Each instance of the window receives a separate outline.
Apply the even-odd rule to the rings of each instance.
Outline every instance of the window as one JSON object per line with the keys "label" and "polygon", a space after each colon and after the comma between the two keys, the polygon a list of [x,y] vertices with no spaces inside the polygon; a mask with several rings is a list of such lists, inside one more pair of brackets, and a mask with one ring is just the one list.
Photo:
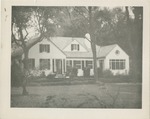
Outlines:
{"label": "window", "polygon": [[92,70],[93,66],[93,62],[91,61],[86,61],[86,67],[90,67]]}
{"label": "window", "polygon": [[40,44],[39,46],[40,48],[39,49],[40,53],[45,52],[49,53],[50,51],[50,45],[48,44]]}
{"label": "window", "polygon": [[81,69],[81,61],[77,60],[74,60],[74,67],[78,67],[76,68]]}
{"label": "window", "polygon": [[69,68],[70,65],[72,68],[72,60],[67,60],[66,64]]}
{"label": "window", "polygon": [[79,44],[71,44],[71,51],[79,51]]}
{"label": "window", "polygon": [[45,70],[46,69],[50,70],[50,59],[40,59],[40,70]]}
{"label": "window", "polygon": [[125,69],[125,60],[123,59],[118,59],[114,60],[110,60],[109,63],[110,69],[114,70]]}
{"label": "window", "polygon": [[28,59],[28,68],[30,69],[34,69],[35,67],[35,59]]}

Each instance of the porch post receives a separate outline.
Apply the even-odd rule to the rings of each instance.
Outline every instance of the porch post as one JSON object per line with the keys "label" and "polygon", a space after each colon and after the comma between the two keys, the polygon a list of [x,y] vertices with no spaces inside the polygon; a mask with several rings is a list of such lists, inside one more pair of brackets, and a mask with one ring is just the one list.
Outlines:
{"label": "porch post", "polygon": [[64,58],[63,60],[63,66],[64,72],[62,73],[65,73],[66,69],[66,62]]}
{"label": "porch post", "polygon": [[84,60],[84,65],[86,68],[86,60]]}
{"label": "porch post", "polygon": [[61,62],[62,74],[64,73],[64,61],[65,60],[61,59]]}
{"label": "porch post", "polygon": [[52,71],[54,74],[54,59],[52,59]]}
{"label": "porch post", "polygon": [[56,72],[56,59],[54,59],[54,72]]}

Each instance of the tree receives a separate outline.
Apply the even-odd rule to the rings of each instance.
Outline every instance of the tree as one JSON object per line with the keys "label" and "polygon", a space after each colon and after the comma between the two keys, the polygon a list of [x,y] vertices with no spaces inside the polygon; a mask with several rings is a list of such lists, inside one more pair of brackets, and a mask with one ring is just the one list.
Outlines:
{"label": "tree", "polygon": [[94,9],[92,7],[88,7],[89,15],[89,24],[90,26],[89,31],[91,42],[91,46],[93,54],[93,58],[94,68],[94,77],[96,81],[98,78],[97,65],[97,61],[96,48],[96,37],[94,33],[95,29],[94,28],[94,24],[92,10]]}
{"label": "tree", "polygon": [[[106,8],[102,9],[99,7],[72,7],[70,11],[68,10],[69,15],[71,22],[69,28],[70,31],[68,35],[70,35],[74,34],[75,36],[84,37],[86,33],[88,33],[90,34],[90,38],[91,46],[93,54],[94,72],[94,77],[96,81],[98,79],[97,66],[96,46],[98,40],[102,41],[99,38],[100,34],[102,34],[102,32],[107,32],[107,29],[105,29],[109,26],[111,19],[111,15],[108,9]],[[70,29],[71,26],[71,31]],[[101,45],[100,43],[99,45]],[[79,32],[81,33],[78,33]]]}
{"label": "tree", "polygon": [[129,7],[125,7],[126,11],[126,16],[127,20],[126,21],[128,29],[127,28],[128,43],[130,47],[131,51],[131,55],[132,63],[131,67],[133,75],[135,78],[136,79],[141,79],[142,73],[141,75],[142,71],[142,46],[141,48],[142,42],[142,29],[143,31],[142,27],[143,19],[142,21],[143,17],[143,11],[142,7],[131,7],[131,9],[134,15],[134,19],[131,19],[130,16],[129,11]]}
{"label": "tree", "polygon": [[[89,33],[90,35],[90,39],[86,39],[89,40],[91,42],[91,46],[93,54],[93,58],[94,70],[94,77],[95,81],[98,79],[97,66],[96,48],[96,37],[94,33],[96,29],[94,27],[95,22],[94,24],[94,22],[93,7],[74,7],[70,8],[65,8],[67,9],[70,20],[71,27],[70,27],[72,31],[68,33],[72,34],[76,36],[76,37],[79,36],[84,37],[86,33]],[[80,32],[80,33],[78,32],[79,30]]]}
{"label": "tree", "polygon": [[[31,13],[27,7],[13,7],[12,10],[12,24],[11,28],[12,36],[12,43],[15,43],[17,46],[22,48],[24,53],[24,68],[25,70],[21,72],[23,72],[26,71],[24,72],[28,71],[28,64],[27,66],[28,58],[28,49],[26,45],[26,41],[29,34],[27,30],[28,25],[27,24],[30,18],[31,14]],[[27,81],[24,75],[23,79],[23,83],[22,84],[23,90],[22,94],[24,95],[28,94],[27,90],[26,89],[26,85]]]}
{"label": "tree", "polygon": [[[24,56],[23,62],[24,66],[23,70],[24,74],[25,74],[23,79],[24,79],[22,84],[23,90],[22,94],[24,95],[28,94],[27,89],[26,91],[27,78],[25,77],[28,73],[29,75],[28,60],[28,54],[29,50],[32,46],[33,45],[38,42],[45,37],[52,36],[50,35],[54,34],[54,30],[56,25],[54,21],[57,18],[54,18],[54,16],[55,8],[41,7],[23,7],[15,6],[13,7],[12,8],[12,22],[11,26],[12,38],[12,44],[14,44],[18,47],[22,48]],[[29,38],[31,33],[29,32],[32,28],[32,32],[36,33],[38,33],[33,35],[35,35],[40,34],[38,38],[32,45],[28,45],[30,41],[27,40],[31,39],[31,40],[33,39]],[[56,13],[55,14],[56,16]]]}

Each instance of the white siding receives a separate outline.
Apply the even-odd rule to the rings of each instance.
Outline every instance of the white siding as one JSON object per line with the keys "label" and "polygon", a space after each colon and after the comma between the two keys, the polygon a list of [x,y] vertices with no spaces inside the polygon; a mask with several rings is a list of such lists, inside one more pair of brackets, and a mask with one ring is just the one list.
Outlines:
{"label": "white siding", "polygon": [[[53,67],[51,66],[53,66],[52,61],[52,59],[66,59],[66,56],[52,43],[46,39],[43,39],[43,40],[32,47],[31,48],[29,51],[29,58],[34,58],[35,60],[35,67],[38,68],[39,66],[39,62],[40,64],[39,60],[42,59],[50,59],[50,70],[47,72],[52,72]],[[49,53],[45,52],[40,53],[39,50],[39,45],[42,44],[49,44],[50,46],[50,51]]]}
{"label": "white siding", "polygon": [[[87,50],[75,40],[65,48],[64,49],[63,51],[67,51],[76,52],[87,52]],[[79,51],[71,51],[71,44],[79,44],[79,48],[80,46]]]}
{"label": "white siding", "polygon": [[[126,63],[125,64],[125,69],[121,70],[111,70],[114,75],[117,74],[128,74],[129,72],[129,56],[118,46],[117,46],[106,56],[105,63],[105,70],[108,69],[109,69],[109,60],[112,59],[125,59]],[[118,54],[114,53],[117,51],[115,50],[119,50],[120,53]]]}

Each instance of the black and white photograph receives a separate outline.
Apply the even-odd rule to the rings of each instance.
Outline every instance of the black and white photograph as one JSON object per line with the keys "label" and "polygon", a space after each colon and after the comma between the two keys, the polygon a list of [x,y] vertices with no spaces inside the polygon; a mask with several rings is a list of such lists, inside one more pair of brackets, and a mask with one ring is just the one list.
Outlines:
{"label": "black and white photograph", "polygon": [[[6,26],[2,32],[2,63],[1,71],[5,84],[1,84],[2,88],[6,89],[5,92],[1,91],[3,100],[6,99],[7,104],[5,107],[2,102],[3,116],[6,109],[12,115],[17,115],[20,119],[22,110],[26,117],[33,118],[28,114],[34,112],[35,116],[40,118],[45,116],[49,118],[45,113],[55,115],[54,118],[62,115],[61,110],[65,112],[63,117],[71,117],[72,112],[78,117],[82,115],[82,113],[84,118],[86,114],[89,115],[91,109],[91,117],[99,112],[104,117],[111,119],[110,114],[116,117],[120,117],[119,112],[130,118],[137,117],[136,114],[143,118],[148,119],[149,91],[149,61],[148,28],[149,24],[145,25],[148,20],[145,16],[146,10],[148,11],[146,5],[132,4],[117,4],[112,6],[105,4],[80,4],[69,5],[48,4],[16,4],[12,2],[9,7],[2,7],[3,15],[3,21],[2,27]],[[99,115],[95,115],[92,119],[98,119]],[[80,110],[81,115],[76,114]],[[54,110],[58,113],[53,113]],[[90,119],[90,116],[86,118]],[[5,63],[7,64],[5,68]]]}
{"label": "black and white photograph", "polygon": [[35,6],[12,6],[12,13],[11,30],[12,34],[11,39],[11,107],[30,107],[53,108],[142,108],[142,40],[143,18],[143,7],[137,6],[118,6],[114,7],[100,6],[75,6],[71,7],[65,6],[61,7]]}

